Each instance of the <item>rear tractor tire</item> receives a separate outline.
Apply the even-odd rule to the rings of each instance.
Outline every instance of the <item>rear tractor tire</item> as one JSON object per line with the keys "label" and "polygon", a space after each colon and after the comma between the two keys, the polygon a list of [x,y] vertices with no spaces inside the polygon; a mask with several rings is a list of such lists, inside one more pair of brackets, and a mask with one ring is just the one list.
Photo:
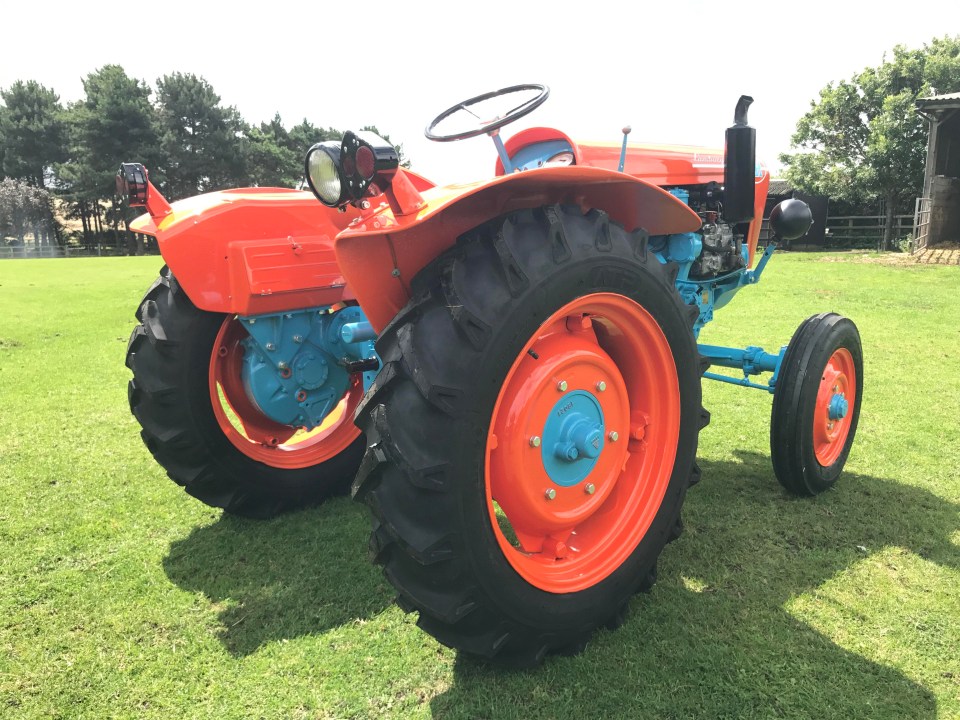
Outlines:
{"label": "rear tractor tire", "polygon": [[815,495],[833,487],[848,457],[857,429],[863,391],[863,365],[861,341],[856,325],[849,319],[834,313],[825,313],[806,319],[798,328],[791,339],[781,365],[771,412],[771,455],[776,476],[783,487],[795,495]]}
{"label": "rear tractor tire", "polygon": [[676,293],[668,272],[647,249],[645,232],[628,233],[597,210],[552,206],[509,214],[470,232],[413,279],[413,298],[382,334],[376,346],[385,366],[356,416],[370,444],[354,485],[355,497],[367,504],[373,513],[372,554],[398,592],[399,606],[419,613],[418,625],[447,646],[510,666],[535,666],[550,652],[579,652],[597,627],[622,624],[631,596],[652,586],[660,551],[680,532],[680,510],[688,487],[700,478],[695,462],[698,434],[709,416],[701,407],[700,367],[689,310]]}
{"label": "rear tractor tire", "polygon": [[359,379],[353,383],[324,425],[309,434],[267,419],[246,397],[239,377],[245,332],[234,316],[203,311],[195,307],[166,267],[144,297],[136,313],[140,324],[134,329],[128,345],[126,363],[133,373],[128,388],[129,405],[142,427],[141,437],[152,454],[173,480],[202,502],[245,517],[264,518],[318,503],[330,495],[347,491],[363,455],[365,441],[352,416],[364,392]]}

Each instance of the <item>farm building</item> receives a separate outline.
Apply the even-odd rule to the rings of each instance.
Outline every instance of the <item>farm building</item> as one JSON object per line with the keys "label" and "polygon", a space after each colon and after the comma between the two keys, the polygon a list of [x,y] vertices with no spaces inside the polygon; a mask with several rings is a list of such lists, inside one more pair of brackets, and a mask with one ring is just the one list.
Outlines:
{"label": "farm building", "polygon": [[917,247],[960,242],[960,92],[918,99],[916,104],[917,112],[929,122],[929,135],[923,195],[918,201]]}

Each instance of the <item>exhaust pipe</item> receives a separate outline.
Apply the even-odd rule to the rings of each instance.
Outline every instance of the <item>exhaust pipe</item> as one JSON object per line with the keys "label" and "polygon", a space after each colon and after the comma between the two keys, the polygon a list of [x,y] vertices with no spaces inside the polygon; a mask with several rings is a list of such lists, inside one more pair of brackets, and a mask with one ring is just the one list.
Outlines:
{"label": "exhaust pipe", "polygon": [[752,97],[742,95],[735,108],[734,124],[725,131],[724,190],[723,217],[730,224],[752,221],[754,217],[756,157],[756,130],[748,125],[748,110],[753,101]]}

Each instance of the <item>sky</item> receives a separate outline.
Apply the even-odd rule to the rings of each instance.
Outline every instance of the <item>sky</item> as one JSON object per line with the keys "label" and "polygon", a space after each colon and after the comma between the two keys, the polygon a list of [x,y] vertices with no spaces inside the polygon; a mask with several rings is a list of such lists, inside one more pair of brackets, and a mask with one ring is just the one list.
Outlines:
{"label": "sky", "polygon": [[824,85],[876,64],[898,43],[918,48],[936,36],[960,33],[960,4],[955,0],[928,0],[924,3],[858,2],[658,2],[591,0],[580,3],[488,0],[484,2],[405,0],[342,3],[216,2],[170,0],[154,3],[5,0],[0,8],[0,89],[30,78],[56,91],[65,103],[83,98],[82,77],[109,63],[121,64],[129,74],[154,86],[157,78],[176,71],[198,74],[211,83],[225,105],[235,105],[248,123],[269,120],[278,111],[288,128],[305,118],[317,125],[347,130],[373,124],[402,144],[414,169],[440,184],[481,179],[492,174],[497,154],[485,136],[453,143],[432,143],[422,136],[427,123],[450,105],[490,90],[521,83],[541,83],[550,87],[551,97],[538,110],[503,130],[504,137],[528,126],[554,126],[577,140],[620,141],[622,126],[632,125],[631,140],[720,146],[740,94],[754,96],[749,123],[757,129],[758,157],[776,169],[778,154],[787,150],[796,123]]}

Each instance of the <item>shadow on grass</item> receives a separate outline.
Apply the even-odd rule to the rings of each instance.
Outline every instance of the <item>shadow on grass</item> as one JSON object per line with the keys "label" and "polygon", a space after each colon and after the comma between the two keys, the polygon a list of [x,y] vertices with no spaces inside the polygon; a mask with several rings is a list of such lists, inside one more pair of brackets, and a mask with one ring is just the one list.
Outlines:
{"label": "shadow on grass", "polygon": [[[702,462],[704,481],[690,493],[684,511],[687,532],[661,557],[659,582],[651,594],[635,597],[627,624],[615,632],[599,632],[584,654],[573,658],[551,657],[541,669],[527,673],[507,673],[459,655],[452,688],[431,701],[435,718],[681,718],[702,717],[933,718],[938,710],[932,692],[899,671],[843,649],[784,609],[792,598],[818,589],[824,582],[886,547],[899,547],[940,565],[960,568],[960,549],[949,541],[958,526],[959,508],[921,489],[847,472],[834,490],[814,499],[789,498],[772,479],[769,457],[742,452],[731,462]],[[855,635],[860,626],[857,608],[839,607],[847,628]]]}
{"label": "shadow on grass", "polygon": [[367,510],[346,498],[336,498],[323,506],[268,521],[252,521],[226,515],[211,525],[195,529],[184,539],[173,543],[163,565],[169,579],[183,589],[200,592],[220,605],[220,640],[235,657],[250,654],[267,642],[311,634],[379,613],[391,603],[394,595],[379,570],[369,562],[366,551],[369,532]]}

